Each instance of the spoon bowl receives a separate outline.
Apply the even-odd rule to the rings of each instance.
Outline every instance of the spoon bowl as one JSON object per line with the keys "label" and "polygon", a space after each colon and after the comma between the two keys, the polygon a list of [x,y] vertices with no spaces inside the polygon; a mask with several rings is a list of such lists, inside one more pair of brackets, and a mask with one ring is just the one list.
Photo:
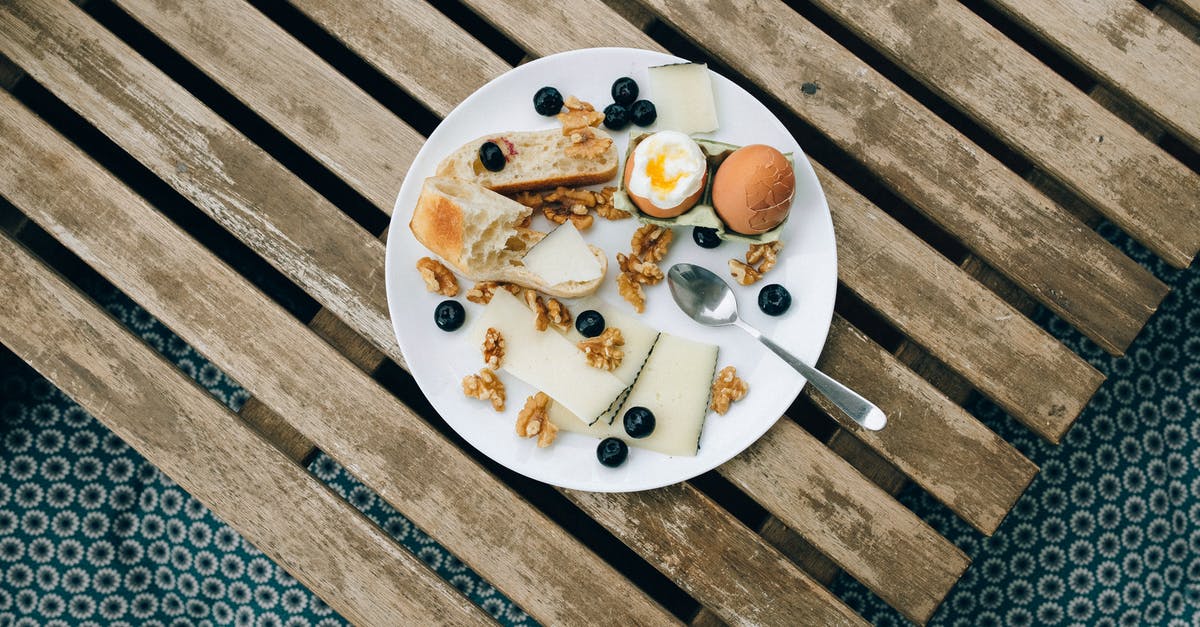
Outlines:
{"label": "spoon bowl", "polygon": [[668,282],[673,298],[682,311],[694,320],[706,326],[728,326],[738,320],[738,309],[735,295],[724,280],[705,268],[693,264],[679,263],[671,267],[668,273]]}

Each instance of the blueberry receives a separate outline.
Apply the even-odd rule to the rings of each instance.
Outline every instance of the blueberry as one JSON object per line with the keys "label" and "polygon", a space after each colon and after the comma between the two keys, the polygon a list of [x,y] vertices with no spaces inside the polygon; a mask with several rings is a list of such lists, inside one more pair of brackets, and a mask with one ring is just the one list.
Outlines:
{"label": "blueberry", "polygon": [[629,122],[629,110],[623,105],[614,103],[607,106],[604,110],[604,125],[611,130],[621,130],[628,126]]}
{"label": "blueberry", "polygon": [[448,332],[456,330],[461,327],[465,320],[465,311],[463,307],[459,302],[452,300],[444,300],[436,307],[434,317],[436,325],[441,329]]}
{"label": "blueberry", "polygon": [[654,415],[651,411],[644,407],[637,406],[628,409],[623,418],[624,428],[629,436],[635,438],[643,438],[648,436],[654,431],[656,424],[656,420]]}
{"label": "blueberry", "polygon": [[561,112],[563,105],[563,99],[559,91],[553,87],[547,86],[538,90],[535,94],[533,100],[535,110],[541,115],[546,116],[554,116]]}
{"label": "blueberry", "polygon": [[710,249],[718,247],[722,242],[718,235],[716,229],[697,226],[693,228],[692,236],[695,242],[699,247]]}
{"label": "blueberry", "polygon": [[637,98],[639,91],[637,83],[631,77],[621,77],[614,82],[611,89],[611,94],[614,101],[619,104],[624,105],[628,105],[634,102]]}
{"label": "blueberry", "polygon": [[634,124],[644,127],[651,125],[655,122],[657,115],[655,104],[647,100],[638,100],[631,105],[631,117]]}
{"label": "blueberry", "polygon": [[600,335],[605,329],[606,324],[602,315],[598,312],[594,310],[588,310],[581,313],[577,316],[575,325],[578,332],[585,337],[590,338]]}
{"label": "blueberry", "polygon": [[628,447],[626,443],[619,439],[614,437],[610,437],[601,441],[597,448],[597,457],[600,463],[609,467],[615,467],[619,466],[626,460],[628,453]]}
{"label": "blueberry", "polygon": [[760,290],[758,298],[758,304],[761,310],[765,313],[772,316],[778,316],[783,314],[789,309],[791,302],[791,296],[787,289],[778,284],[770,284],[765,286]]}
{"label": "blueberry", "polygon": [[480,161],[486,169],[493,172],[497,172],[503,169],[506,164],[506,158],[501,148],[494,142],[489,141],[482,144],[479,150],[479,157]]}

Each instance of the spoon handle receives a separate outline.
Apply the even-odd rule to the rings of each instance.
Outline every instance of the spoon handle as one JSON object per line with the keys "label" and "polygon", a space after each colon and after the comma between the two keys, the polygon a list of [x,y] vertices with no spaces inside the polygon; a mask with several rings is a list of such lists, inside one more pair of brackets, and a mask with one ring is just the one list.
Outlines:
{"label": "spoon handle", "polygon": [[735,319],[735,325],[757,339],[802,375],[811,384],[859,425],[869,430],[876,431],[883,428],[887,421],[886,415],[876,406],[849,388],[800,360],[757,330],[739,319]]}

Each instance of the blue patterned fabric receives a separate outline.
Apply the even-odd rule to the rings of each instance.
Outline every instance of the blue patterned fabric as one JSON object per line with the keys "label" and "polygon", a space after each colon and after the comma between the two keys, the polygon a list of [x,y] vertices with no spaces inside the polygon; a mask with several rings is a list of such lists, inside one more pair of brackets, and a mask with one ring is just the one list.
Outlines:
{"label": "blue patterned fabric", "polygon": [[[986,539],[917,488],[907,489],[900,500],[970,555],[974,563],[931,621],[935,625],[1200,625],[1200,269],[1174,272],[1113,228],[1101,232],[1175,288],[1124,358],[1112,358],[1054,316],[1039,316],[1046,328],[1110,377],[1060,446],[1045,444],[986,400],[972,410],[1043,469],[994,536]],[[341,625],[340,617],[16,357],[0,347],[0,626],[19,625]],[[504,625],[535,625],[533,620],[323,454],[310,464],[311,470]],[[247,398],[246,392],[130,301],[110,290],[99,297],[114,315],[235,411]],[[901,616],[850,578],[842,576],[833,591],[876,625],[907,624]]]}

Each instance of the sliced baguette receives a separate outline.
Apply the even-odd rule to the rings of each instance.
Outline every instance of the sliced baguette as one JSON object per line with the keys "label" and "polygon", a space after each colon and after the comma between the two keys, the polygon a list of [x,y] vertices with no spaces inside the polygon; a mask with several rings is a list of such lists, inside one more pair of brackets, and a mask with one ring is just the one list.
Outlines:
{"label": "sliced baguette", "polygon": [[607,270],[608,261],[604,251],[594,246],[588,246],[600,265],[601,273],[598,278],[586,282],[570,281],[549,285],[540,277],[523,266],[521,259],[529,249],[547,234],[518,226],[531,213],[531,209],[473,182],[451,177],[435,176],[426,178],[409,226],[416,239],[461,275],[475,281],[499,281],[517,284],[556,297],[575,298],[593,294],[602,282]]}
{"label": "sliced baguette", "polygon": [[[507,194],[522,191],[553,188],[559,186],[575,187],[606,182],[614,178],[618,168],[618,154],[614,143],[600,158],[590,159],[568,157],[565,150],[571,143],[570,138],[562,135],[561,128],[538,131],[499,133],[478,138],[464,145],[446,157],[438,166],[436,174],[474,181],[494,191]],[[495,141],[508,154],[507,143],[515,150],[502,170],[495,172],[488,171],[478,164],[479,147],[486,141]],[[610,138],[602,129],[593,129],[597,136]]]}

